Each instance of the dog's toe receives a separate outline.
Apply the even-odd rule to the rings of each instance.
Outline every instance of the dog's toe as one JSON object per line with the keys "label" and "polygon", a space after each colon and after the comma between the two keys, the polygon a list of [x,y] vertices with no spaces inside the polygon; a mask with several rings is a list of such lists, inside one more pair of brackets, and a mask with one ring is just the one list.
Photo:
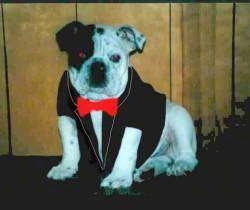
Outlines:
{"label": "dog's toe", "polygon": [[102,187],[106,187],[115,189],[122,188],[127,188],[131,186],[132,184],[132,177],[122,176],[116,176],[110,175],[107,177],[102,181],[100,186]]}
{"label": "dog's toe", "polygon": [[141,174],[140,170],[136,170],[133,176],[134,181],[137,182],[142,182],[145,181],[141,178]]}
{"label": "dog's toe", "polygon": [[54,167],[53,166],[47,174],[47,178],[52,178],[53,170]]}
{"label": "dog's toe", "polygon": [[48,178],[56,180],[64,180],[68,178],[71,178],[76,172],[77,170],[78,169],[71,166],[67,166],[62,164],[57,165],[59,166],[54,166],[49,172],[47,175],[47,179]]}
{"label": "dog's toe", "polygon": [[187,172],[191,172],[194,168],[194,167],[196,164],[195,160],[194,162],[192,162],[184,160],[177,160],[175,163],[166,169],[166,174],[168,175],[172,175],[177,176],[186,175]]}
{"label": "dog's toe", "polygon": [[109,187],[110,187],[110,183],[112,183],[108,180],[106,180],[104,179],[101,183],[101,185],[100,186],[104,188]]}

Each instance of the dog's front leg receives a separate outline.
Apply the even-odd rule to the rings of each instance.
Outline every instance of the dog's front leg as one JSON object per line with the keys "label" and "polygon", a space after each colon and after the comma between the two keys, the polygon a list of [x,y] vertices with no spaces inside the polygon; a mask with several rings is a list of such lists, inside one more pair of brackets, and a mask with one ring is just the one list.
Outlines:
{"label": "dog's front leg", "polygon": [[56,166],[51,169],[47,175],[47,177],[56,180],[64,180],[64,179],[72,177],[78,170],[78,165],[80,158],[80,153],[78,140],[77,133],[77,129],[75,120],[69,117],[65,116],[62,116],[58,117],[58,122],[59,132],[61,137],[63,150],[62,159],[59,165]]}
{"label": "dog's front leg", "polygon": [[101,182],[101,187],[113,188],[127,188],[131,186],[133,181],[133,171],[134,173],[137,157],[137,152],[142,133],[142,131],[138,129],[130,127],[126,127],[124,133],[118,155],[117,157],[111,173]]}

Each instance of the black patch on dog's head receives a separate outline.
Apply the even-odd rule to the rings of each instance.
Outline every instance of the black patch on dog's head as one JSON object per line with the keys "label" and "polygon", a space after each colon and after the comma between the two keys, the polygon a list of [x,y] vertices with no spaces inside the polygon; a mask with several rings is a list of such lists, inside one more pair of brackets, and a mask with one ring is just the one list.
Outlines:
{"label": "black patch on dog's head", "polygon": [[85,25],[77,21],[74,21],[66,25],[56,33],[56,40],[61,51],[63,51],[67,52],[68,56],[68,65],[80,69],[83,62],[93,55],[94,51],[94,43],[92,39],[93,34],[94,36],[95,25]]}

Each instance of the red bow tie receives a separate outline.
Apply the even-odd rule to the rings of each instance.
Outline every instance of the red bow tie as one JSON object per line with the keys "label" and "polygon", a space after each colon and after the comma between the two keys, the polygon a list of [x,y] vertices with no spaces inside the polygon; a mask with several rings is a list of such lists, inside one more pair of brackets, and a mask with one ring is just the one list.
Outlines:
{"label": "red bow tie", "polygon": [[78,112],[82,117],[94,110],[97,111],[101,110],[106,112],[107,113],[111,116],[115,116],[117,112],[118,106],[118,99],[114,98],[115,99],[105,99],[97,102],[93,102],[88,100],[81,97],[78,97],[77,100],[77,107]]}

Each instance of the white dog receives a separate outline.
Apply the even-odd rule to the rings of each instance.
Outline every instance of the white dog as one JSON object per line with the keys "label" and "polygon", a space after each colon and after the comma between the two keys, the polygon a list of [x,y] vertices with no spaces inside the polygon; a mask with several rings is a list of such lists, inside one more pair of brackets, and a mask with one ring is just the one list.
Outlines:
{"label": "white dog", "polygon": [[[182,175],[193,170],[197,164],[196,153],[196,135],[192,119],[186,110],[182,107],[169,101],[163,94],[158,93],[148,84],[144,83],[129,62],[129,56],[136,52],[142,52],[146,40],[144,36],[134,28],[130,26],[115,27],[100,25],[85,25],[75,21],[64,26],[56,35],[57,42],[62,51],[66,51],[68,55],[69,69],[64,72],[59,86],[57,104],[59,130],[62,141],[63,153],[61,163],[50,170],[47,177],[56,180],[62,180],[72,177],[77,171],[81,153],[79,147],[80,135],[84,136],[83,140],[89,144],[88,148],[94,155],[98,167],[108,175],[101,181],[101,187],[117,188],[124,187],[130,187],[134,181],[143,181],[140,176],[144,172],[153,169],[155,175],[163,173],[167,175]],[[85,157],[85,151],[81,151]]]}

